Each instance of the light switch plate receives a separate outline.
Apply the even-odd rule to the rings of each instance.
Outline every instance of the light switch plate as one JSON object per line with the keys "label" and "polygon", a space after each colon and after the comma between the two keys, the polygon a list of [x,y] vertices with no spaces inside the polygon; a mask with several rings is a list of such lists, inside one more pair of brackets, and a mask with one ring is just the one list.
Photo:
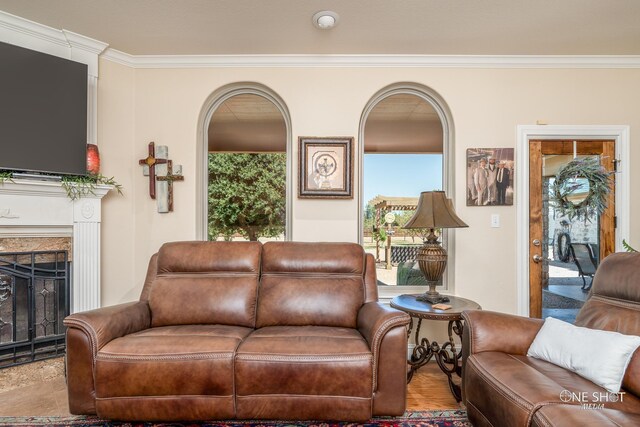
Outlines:
{"label": "light switch plate", "polygon": [[491,227],[494,228],[499,228],[500,226],[500,215],[498,214],[492,214],[491,217]]}

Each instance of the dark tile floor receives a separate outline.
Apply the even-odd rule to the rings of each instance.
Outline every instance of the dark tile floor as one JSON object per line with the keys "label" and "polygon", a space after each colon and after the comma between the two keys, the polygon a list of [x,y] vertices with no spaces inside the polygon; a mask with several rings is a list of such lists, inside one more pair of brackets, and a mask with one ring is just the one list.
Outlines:
{"label": "dark tile floor", "polygon": [[542,318],[552,317],[573,324],[580,309],[558,309],[542,308]]}
{"label": "dark tile floor", "polygon": [[580,285],[549,285],[548,290],[552,293],[556,294],[579,301],[584,302],[587,300],[588,295],[588,291],[582,290]]}
{"label": "dark tile floor", "polygon": [[[557,261],[549,261],[549,280],[548,285],[543,294],[543,301],[542,318],[553,317],[570,323],[574,323],[578,312],[588,297],[589,293],[581,289],[584,283],[579,275],[576,265],[572,262],[568,263],[564,263]],[[587,285],[591,282],[587,277]]]}

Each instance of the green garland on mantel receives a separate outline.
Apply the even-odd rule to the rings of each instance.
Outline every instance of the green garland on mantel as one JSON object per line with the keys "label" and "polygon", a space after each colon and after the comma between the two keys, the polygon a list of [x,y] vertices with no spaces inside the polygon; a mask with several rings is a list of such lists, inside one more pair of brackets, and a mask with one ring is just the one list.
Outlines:
{"label": "green garland on mantel", "polygon": [[8,171],[0,171],[0,185],[7,181],[13,182],[13,173]]}
{"label": "green garland on mantel", "polygon": [[637,250],[632,247],[623,239],[622,244],[624,248],[627,252],[638,252]]}
{"label": "green garland on mantel", "polygon": [[61,181],[62,187],[66,192],[69,199],[73,200],[90,195],[95,195],[95,191],[96,185],[112,185],[118,194],[122,195],[123,186],[115,181],[114,177],[109,177],[99,174],[89,174],[85,176],[80,175],[78,176],[71,175],[63,176]]}
{"label": "green garland on mantel", "polygon": [[[95,190],[97,185],[112,185],[118,194],[122,195],[122,185],[116,182],[114,177],[109,177],[99,174],[89,174],[87,175],[71,175],[63,176],[61,180],[61,185],[70,200],[73,200],[90,195],[95,195]],[[0,171],[0,185],[7,181],[14,182],[13,180],[14,176],[12,171]]]}
{"label": "green garland on mantel", "polygon": [[[608,197],[611,191],[611,176],[613,172],[607,171],[600,163],[597,157],[588,157],[583,159],[574,159],[558,171],[552,189],[550,200],[560,215],[568,217],[570,221],[575,218],[590,221],[592,217],[600,216],[606,210],[608,203]],[[589,186],[588,196],[579,204],[575,204],[569,200],[569,196],[582,185],[574,181],[579,178],[587,179]]]}

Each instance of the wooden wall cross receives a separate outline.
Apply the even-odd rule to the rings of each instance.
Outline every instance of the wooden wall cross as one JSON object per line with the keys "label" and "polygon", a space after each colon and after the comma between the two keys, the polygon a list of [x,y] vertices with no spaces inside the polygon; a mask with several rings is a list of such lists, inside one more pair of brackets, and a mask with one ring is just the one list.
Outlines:
{"label": "wooden wall cross", "polygon": [[[174,174],[172,161],[167,159],[167,172],[166,176],[157,176],[156,179],[162,182],[167,182],[168,186],[167,190],[168,196],[168,206],[167,210],[170,212],[173,211],[173,181],[184,181],[184,176],[180,173]],[[163,212],[163,209],[161,208],[159,202],[159,212]],[[180,170],[181,173],[181,167]]]}
{"label": "wooden wall cross", "polygon": [[162,164],[167,163],[168,159],[155,158],[155,142],[150,142],[148,146],[148,156],[144,159],[139,159],[139,164],[148,167],[149,185],[149,193],[151,198],[154,199],[156,198],[156,172],[155,168],[156,164]]}
{"label": "wooden wall cross", "polygon": [[148,157],[139,160],[139,164],[143,166],[143,174],[149,177],[149,193],[151,198],[155,199],[158,213],[167,213],[173,211],[173,181],[183,181],[182,166],[178,165],[174,166],[168,155],[168,147],[164,145],[160,145],[156,146],[154,142],[148,143]]}

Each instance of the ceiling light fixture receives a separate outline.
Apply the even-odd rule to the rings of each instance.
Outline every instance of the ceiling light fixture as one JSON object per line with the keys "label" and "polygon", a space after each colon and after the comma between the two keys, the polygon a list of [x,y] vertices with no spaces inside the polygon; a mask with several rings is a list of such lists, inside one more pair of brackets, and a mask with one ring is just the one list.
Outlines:
{"label": "ceiling light fixture", "polygon": [[330,29],[337,25],[339,19],[339,15],[332,11],[320,11],[313,15],[312,22],[317,28],[325,30]]}

